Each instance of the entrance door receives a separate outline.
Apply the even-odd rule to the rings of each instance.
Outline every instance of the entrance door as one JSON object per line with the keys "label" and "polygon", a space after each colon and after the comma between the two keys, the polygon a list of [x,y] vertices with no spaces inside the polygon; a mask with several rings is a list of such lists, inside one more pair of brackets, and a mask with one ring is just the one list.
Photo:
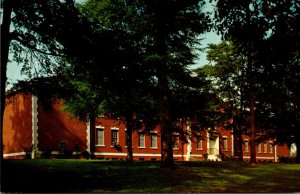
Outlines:
{"label": "entrance door", "polygon": [[209,142],[209,155],[215,155],[215,143],[216,143],[215,139],[211,139],[210,137]]}

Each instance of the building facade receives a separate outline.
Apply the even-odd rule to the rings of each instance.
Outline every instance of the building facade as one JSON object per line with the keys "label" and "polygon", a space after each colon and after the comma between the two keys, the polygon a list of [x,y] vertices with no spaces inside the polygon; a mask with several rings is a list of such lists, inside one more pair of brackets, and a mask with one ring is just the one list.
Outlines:
{"label": "building facade", "polygon": [[[61,100],[55,100],[47,107],[35,96],[30,93],[18,93],[6,100],[6,106],[4,116],[3,136],[4,158],[25,158],[30,154],[30,158],[41,158],[45,153],[50,153],[52,158],[58,157],[62,152],[62,150],[68,150],[72,157],[78,157],[85,153],[89,153],[94,150],[93,156],[98,159],[125,160],[127,155],[126,135],[127,131],[123,121],[119,119],[114,120],[102,117],[96,118],[96,124],[92,135],[90,130],[89,123],[80,121],[70,115],[71,114],[63,110],[63,105]],[[183,140],[180,133],[173,133],[173,148],[174,160],[221,160],[227,158],[233,158],[237,156],[237,139],[231,130],[226,130],[221,127],[217,127],[213,130],[208,129],[191,133],[190,125],[188,123],[183,127],[188,137]],[[133,154],[134,160],[160,160],[161,154],[161,146],[160,129],[158,125],[152,131],[145,131],[142,129],[133,131],[132,138]],[[290,155],[289,147],[285,146],[274,145],[274,140],[268,140],[257,145],[257,161],[270,161],[277,162],[280,155],[286,157]],[[250,160],[250,152],[249,137],[243,134],[243,150],[244,160]]]}

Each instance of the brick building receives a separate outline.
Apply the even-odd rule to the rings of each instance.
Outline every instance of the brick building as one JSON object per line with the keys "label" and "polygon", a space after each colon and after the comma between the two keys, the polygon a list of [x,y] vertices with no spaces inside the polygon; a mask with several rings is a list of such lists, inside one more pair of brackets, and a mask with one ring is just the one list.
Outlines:
{"label": "brick building", "polygon": [[[85,151],[91,152],[91,145],[94,145],[94,154],[95,158],[104,159],[125,159],[127,154],[126,143],[126,127],[122,120],[113,120],[102,117],[96,118],[96,125],[93,139],[90,133],[89,127],[89,123],[79,121],[63,110],[63,105],[61,100],[52,101],[51,108],[45,108],[37,97],[29,93],[17,93],[6,100],[6,107],[4,115],[3,140],[4,150],[4,158],[23,158],[30,153],[31,157],[38,158],[47,151],[51,151],[52,157],[59,155],[62,144],[64,148],[73,152],[73,157]],[[179,133],[173,133],[173,150],[175,160],[201,160],[205,159],[214,160],[219,160],[223,157],[237,157],[237,152],[235,148],[237,145],[237,139],[233,134],[231,130],[226,130],[221,127],[211,130],[204,130],[193,133],[186,141],[182,141]],[[137,131],[133,131],[132,137],[133,149],[133,156],[135,160],[159,160],[161,151],[160,130],[159,125],[151,131],[143,131],[143,129]],[[278,161],[279,156],[289,156],[290,152],[288,146],[273,145],[273,139],[259,143],[257,149],[257,161]],[[250,147],[249,143],[250,137],[243,135],[243,148],[244,160],[250,160]],[[190,128],[188,124],[183,129],[190,134]]]}

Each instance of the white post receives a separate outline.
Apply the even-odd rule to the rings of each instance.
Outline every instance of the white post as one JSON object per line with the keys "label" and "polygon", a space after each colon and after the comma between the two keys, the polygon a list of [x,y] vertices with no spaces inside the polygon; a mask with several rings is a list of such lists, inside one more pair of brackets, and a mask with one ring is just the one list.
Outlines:
{"label": "white post", "polygon": [[91,149],[90,146],[90,122],[88,119],[87,124],[87,130],[86,128],[87,136],[87,150],[90,154]]}
{"label": "white post", "polygon": [[32,149],[31,158],[33,159],[37,158],[38,148],[38,97],[32,94],[32,110],[31,108],[32,114]]}
{"label": "white post", "polygon": [[190,160],[191,152],[192,148],[191,150],[192,143],[191,145],[191,130],[190,123],[191,122],[187,121],[187,130],[188,134],[187,141],[188,141],[187,146],[187,151],[185,160],[188,161]]}

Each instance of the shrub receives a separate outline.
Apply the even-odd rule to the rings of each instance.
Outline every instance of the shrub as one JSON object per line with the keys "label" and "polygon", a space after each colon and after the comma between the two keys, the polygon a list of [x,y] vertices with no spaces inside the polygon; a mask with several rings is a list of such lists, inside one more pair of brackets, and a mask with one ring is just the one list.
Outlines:
{"label": "shrub", "polygon": [[33,150],[33,146],[28,147],[30,148],[26,148],[24,149],[25,153],[25,159],[31,159],[32,152]]}
{"label": "shrub", "polygon": [[203,155],[202,153],[203,160],[206,161],[208,160],[208,153],[204,153]]}
{"label": "shrub", "polygon": [[88,151],[83,151],[82,153],[81,151],[81,156],[86,159],[89,159],[90,157],[90,155]]}
{"label": "shrub", "polygon": [[60,159],[64,158],[62,159],[68,159],[72,158],[72,156],[73,152],[71,150],[67,149],[66,143],[63,141],[59,144],[59,153],[58,158]]}
{"label": "shrub", "polygon": [[45,159],[50,159],[51,157],[51,153],[53,152],[49,149],[47,149],[43,151],[42,154],[42,158]]}

